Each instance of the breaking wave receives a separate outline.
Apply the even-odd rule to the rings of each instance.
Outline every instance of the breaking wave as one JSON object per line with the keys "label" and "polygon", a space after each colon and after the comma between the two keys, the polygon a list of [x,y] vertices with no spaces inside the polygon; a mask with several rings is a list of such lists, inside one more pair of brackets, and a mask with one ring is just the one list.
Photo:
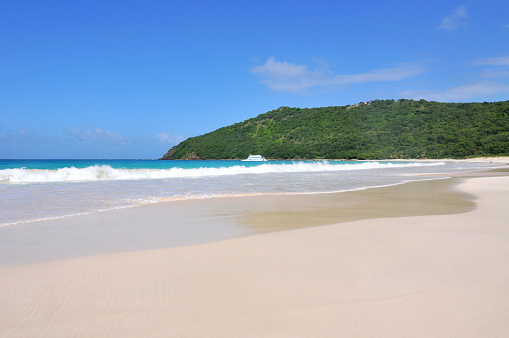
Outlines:
{"label": "breaking wave", "polygon": [[67,167],[54,170],[17,168],[0,170],[0,183],[32,183],[65,182],[100,181],[168,179],[177,178],[193,178],[249,174],[286,173],[321,172],[331,172],[355,170],[384,169],[443,165],[443,162],[433,162],[429,163],[417,162],[404,163],[378,162],[372,162],[346,163],[336,164],[325,162],[297,162],[286,164],[263,164],[252,166],[235,165],[227,167],[209,168],[200,168],[140,169],[119,169],[106,165],[97,165],[84,168]]}

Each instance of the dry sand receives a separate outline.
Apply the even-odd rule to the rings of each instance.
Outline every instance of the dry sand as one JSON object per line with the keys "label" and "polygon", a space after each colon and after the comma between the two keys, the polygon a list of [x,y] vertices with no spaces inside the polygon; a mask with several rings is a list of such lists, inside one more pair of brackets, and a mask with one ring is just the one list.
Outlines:
{"label": "dry sand", "polygon": [[466,179],[458,188],[475,196],[477,207],[472,211],[459,214],[373,219],[238,238],[194,246],[101,255],[53,262],[0,268],[0,337],[23,337],[32,336],[55,337],[300,337],[501,337],[509,335],[509,177],[482,177]]}

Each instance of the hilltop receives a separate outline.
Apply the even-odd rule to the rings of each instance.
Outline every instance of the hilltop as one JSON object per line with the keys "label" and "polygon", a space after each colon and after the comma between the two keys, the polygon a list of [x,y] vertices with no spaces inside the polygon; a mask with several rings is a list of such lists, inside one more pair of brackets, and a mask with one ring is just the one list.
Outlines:
{"label": "hilltop", "polygon": [[444,103],[422,100],[418,101],[403,99],[399,100],[376,100],[353,105],[316,108],[302,108],[281,107],[245,121],[228,126],[203,135],[190,138],[170,149],[161,159],[242,159],[251,154],[260,154],[270,159],[315,159],[319,158],[338,159],[461,158],[479,156],[498,156],[509,155],[509,101],[476,103]]}

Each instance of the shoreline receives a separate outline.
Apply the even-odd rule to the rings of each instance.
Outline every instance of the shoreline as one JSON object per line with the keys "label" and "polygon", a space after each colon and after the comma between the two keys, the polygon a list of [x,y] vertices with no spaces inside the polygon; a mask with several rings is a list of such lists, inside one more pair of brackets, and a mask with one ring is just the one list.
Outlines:
{"label": "shoreline", "polygon": [[[471,196],[457,191],[454,187],[466,173],[454,178],[415,181],[388,186],[334,193],[282,195],[262,195],[165,202],[111,210],[69,217],[24,223],[9,227],[0,228],[0,266],[11,266],[45,262],[94,255],[192,245],[277,231],[281,231],[332,224],[364,219],[467,212],[474,207]],[[486,175],[481,172],[477,175]]]}
{"label": "shoreline", "polygon": [[0,317],[0,336],[202,336],[217,337],[374,336],[406,337],[411,336],[505,336],[509,331],[509,236],[508,218],[509,177],[489,176],[485,177],[460,178],[457,188],[475,200],[476,207],[467,212],[452,214],[379,218],[249,236],[190,246],[99,255],[44,263],[0,268],[0,300],[3,304]]}
{"label": "shoreline", "polygon": [[457,191],[454,187],[462,178],[483,176],[508,175],[509,168],[454,174],[437,174],[437,176],[450,178],[415,181],[389,186],[334,193],[293,195],[262,195],[165,202],[93,213],[70,217],[18,224],[14,226],[0,228],[0,266],[38,263],[94,255],[192,245],[277,231],[319,226],[363,219],[469,212],[474,206],[471,196]]}

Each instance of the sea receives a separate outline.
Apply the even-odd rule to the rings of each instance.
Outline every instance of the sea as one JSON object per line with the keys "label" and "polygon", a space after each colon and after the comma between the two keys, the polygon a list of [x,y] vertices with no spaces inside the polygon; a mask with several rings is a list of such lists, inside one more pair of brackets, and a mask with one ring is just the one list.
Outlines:
{"label": "sea", "polygon": [[[237,196],[303,194],[320,194],[358,190],[402,184],[412,181],[447,178],[449,173],[467,172],[497,168],[487,162],[427,161],[423,162],[395,161],[278,161],[255,162],[235,161],[192,161],[126,160],[0,160],[0,227],[12,227],[30,222],[63,218],[124,208],[131,208],[148,204],[197,199],[224,198]],[[439,174],[432,177],[425,174]]]}

